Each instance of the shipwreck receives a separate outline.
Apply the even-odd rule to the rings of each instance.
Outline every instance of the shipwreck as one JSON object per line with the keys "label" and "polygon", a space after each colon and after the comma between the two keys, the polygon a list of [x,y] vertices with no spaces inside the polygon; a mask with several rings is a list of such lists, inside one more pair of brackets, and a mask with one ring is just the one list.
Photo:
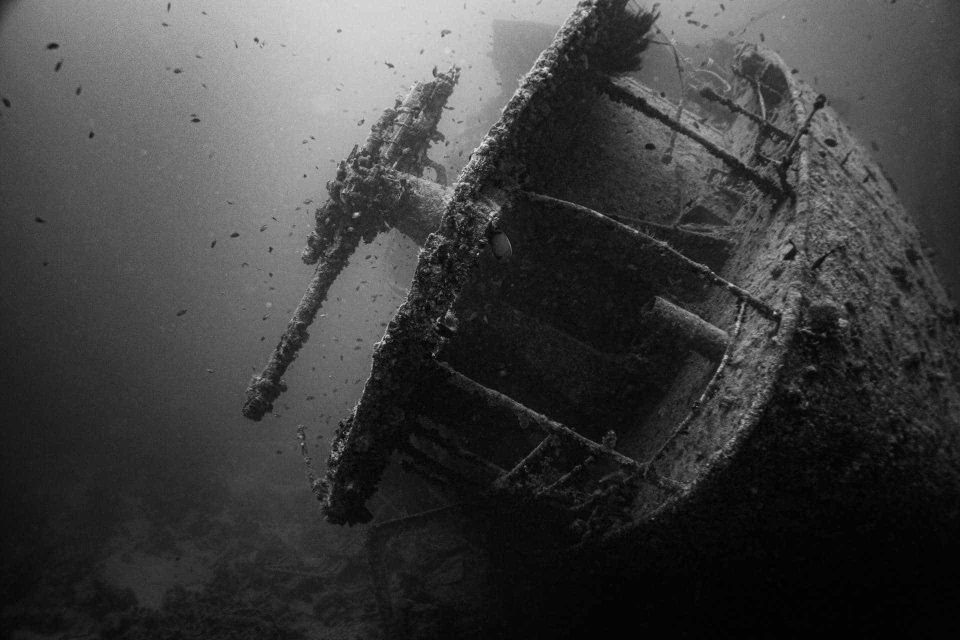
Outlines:
{"label": "shipwreck", "polygon": [[[445,105],[459,78],[455,68],[418,84],[374,125],[368,138],[341,163],[302,257],[317,272],[271,358],[249,387],[243,414],[256,420],[269,410],[331,284],[359,243],[392,226],[423,246],[409,292],[378,343],[361,399],[339,426],[327,469],[312,485],[330,523],[367,525],[381,614],[393,635],[455,637],[562,628],[575,614],[558,615],[562,602],[598,602],[618,584],[726,585],[732,570],[827,573],[896,556],[905,565],[919,561],[916,548],[946,549],[955,535],[960,504],[960,315],[939,281],[922,240],[884,173],[821,97],[795,78],[775,52],[739,44],[728,68],[690,71],[678,100],[670,100],[635,79],[644,52],[654,41],[655,15],[618,0],[581,1],[533,66],[455,181],[427,156]],[[411,490],[429,485],[435,506],[389,520],[375,519],[367,505],[384,483],[399,479]]]}

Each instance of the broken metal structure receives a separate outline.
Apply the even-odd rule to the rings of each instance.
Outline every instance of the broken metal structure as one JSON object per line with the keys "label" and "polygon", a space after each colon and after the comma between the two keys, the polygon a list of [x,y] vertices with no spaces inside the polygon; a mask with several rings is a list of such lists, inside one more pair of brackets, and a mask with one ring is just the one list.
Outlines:
{"label": "broken metal structure", "polygon": [[[304,258],[322,265],[269,366],[251,385],[244,414],[259,418],[279,392],[282,374],[331,282],[360,238],[391,224],[424,245],[408,295],[377,345],[362,398],[337,432],[326,475],[314,485],[328,521],[351,524],[371,521],[367,506],[388,466],[397,462],[448,493],[450,504],[433,512],[375,526],[374,540],[418,526],[421,538],[439,526],[441,539],[473,538],[475,515],[523,519],[524,512],[551,524],[549,539],[527,540],[528,547],[577,549],[626,567],[678,566],[710,557],[758,554],[785,539],[819,540],[827,528],[833,541],[919,519],[933,536],[955,525],[960,501],[960,342],[957,309],[949,300],[893,187],[821,97],[795,79],[776,53],[741,44],[725,95],[707,85],[699,95],[729,112],[721,122],[671,103],[613,64],[626,36],[637,55],[653,16],[631,13],[624,0],[584,0],[538,59],[451,189],[420,178],[430,137],[458,74],[454,70],[414,89],[402,106],[386,112],[364,147],[341,164]],[[382,605],[397,625],[402,589],[385,577]],[[489,247],[494,233],[507,234],[513,255],[501,261]],[[478,567],[490,558],[477,550]]]}
{"label": "broken metal structure", "polygon": [[[313,322],[332,285],[361,241],[370,242],[376,234],[389,227],[394,227],[421,244],[436,225],[445,204],[445,170],[426,156],[430,144],[443,138],[436,129],[443,109],[459,77],[459,69],[453,68],[428,82],[415,84],[404,100],[398,100],[393,109],[386,110],[374,126],[362,149],[355,148],[339,165],[335,179],[327,184],[328,200],[316,211],[316,224],[301,257],[307,265],[317,264],[316,272],[265,368],[248,386],[242,415],[258,421],[268,412],[284,389],[282,376],[308,338],[307,329]],[[433,169],[440,184],[420,178],[427,167]]]}

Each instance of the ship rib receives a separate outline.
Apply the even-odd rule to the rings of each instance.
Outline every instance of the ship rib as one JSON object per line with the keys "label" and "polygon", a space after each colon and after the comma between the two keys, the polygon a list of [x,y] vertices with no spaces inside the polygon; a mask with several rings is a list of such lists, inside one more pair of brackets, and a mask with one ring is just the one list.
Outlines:
{"label": "ship rib", "polygon": [[662,259],[673,261],[688,270],[697,273],[715,285],[722,287],[766,317],[774,321],[779,321],[781,312],[754,296],[744,289],[722,278],[705,265],[694,261],[671,247],[666,243],[636,229],[632,228],[588,207],[550,196],[529,191],[520,191],[524,196],[534,201],[552,204],[593,220],[608,227],[612,227],[630,236],[640,244],[653,248],[659,252]]}
{"label": "ship rib", "polygon": [[436,366],[445,374],[448,383],[468,393],[483,404],[506,410],[515,415],[520,425],[533,426],[543,432],[573,443],[593,454],[606,457],[623,467],[636,471],[640,470],[641,466],[637,461],[590,439],[540,413],[535,411],[500,392],[482,385],[442,362],[437,362]]}
{"label": "ship rib", "polygon": [[780,185],[756,171],[731,153],[721,148],[698,133],[657,109],[640,93],[634,81],[628,78],[598,76],[597,85],[600,91],[615,101],[637,110],[696,142],[714,156],[718,158],[737,172],[747,177],[765,193],[781,199],[785,194]]}

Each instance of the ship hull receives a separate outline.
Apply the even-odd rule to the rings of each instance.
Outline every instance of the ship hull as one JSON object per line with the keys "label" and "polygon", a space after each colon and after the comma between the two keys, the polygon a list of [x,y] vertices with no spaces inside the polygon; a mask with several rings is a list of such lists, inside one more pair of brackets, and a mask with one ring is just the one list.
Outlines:
{"label": "ship hull", "polygon": [[[819,621],[857,608],[823,610],[819,605],[861,585],[857,612],[949,573],[942,561],[954,551],[960,508],[960,316],[937,277],[919,233],[883,172],[821,97],[796,80],[776,53],[744,45],[739,48],[722,93],[700,85],[675,104],[636,81],[635,74],[611,71],[609,44],[624,21],[624,2],[596,0],[581,2],[526,77],[451,189],[430,200],[443,213],[425,243],[409,294],[375,350],[371,375],[354,413],[340,426],[326,475],[316,486],[327,519],[337,523],[369,522],[376,491],[388,491],[402,512],[374,519],[369,540],[381,608],[392,637],[558,636],[583,624],[603,629],[640,595],[644,614],[683,617],[693,597],[700,607],[689,623],[726,611],[739,629],[770,622],[791,606],[818,607]],[[404,494],[437,496],[430,508],[403,509]]]}

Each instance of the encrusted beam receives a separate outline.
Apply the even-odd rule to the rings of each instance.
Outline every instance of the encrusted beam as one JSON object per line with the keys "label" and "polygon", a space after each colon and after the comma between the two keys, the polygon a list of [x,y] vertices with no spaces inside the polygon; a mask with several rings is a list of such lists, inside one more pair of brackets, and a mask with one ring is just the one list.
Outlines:
{"label": "encrusted beam", "polygon": [[520,477],[529,473],[530,466],[542,458],[547,454],[550,447],[555,441],[555,436],[548,435],[509,471],[498,478],[494,483],[494,489],[503,489]]}
{"label": "encrusted beam", "polygon": [[666,241],[673,247],[695,261],[703,263],[715,270],[720,270],[733,252],[734,244],[729,238],[691,231],[671,225],[667,225],[627,216],[605,213],[609,217],[625,225],[638,230],[658,239]]}
{"label": "encrusted beam", "polygon": [[698,274],[713,284],[722,287],[769,319],[778,321],[782,313],[740,287],[724,279],[715,273],[706,265],[693,261],[664,242],[638,230],[617,221],[606,215],[584,206],[554,197],[528,191],[518,191],[522,196],[534,201],[552,204],[581,216],[587,216],[596,223],[616,228],[620,231],[631,236],[638,242],[655,249],[660,253],[660,257]]}
{"label": "encrusted beam", "polygon": [[648,307],[642,311],[642,320],[645,330],[653,341],[665,340],[674,344],[681,350],[691,349],[712,361],[719,362],[726,351],[730,340],[727,332],[704,320],[698,316],[656,295]]}
{"label": "encrusted beam", "polygon": [[597,83],[599,90],[611,99],[634,109],[662,123],[672,130],[689,138],[703,147],[708,152],[729,166],[734,171],[746,177],[759,187],[766,194],[781,198],[785,195],[780,185],[756,171],[734,155],[718,146],[700,134],[655,107],[643,97],[632,79],[606,76],[598,76]]}
{"label": "encrusted beam", "polygon": [[[449,438],[430,428],[412,428],[411,435],[417,438],[421,438],[432,443],[448,454],[464,461],[470,465],[479,469],[484,473],[493,477],[502,477],[507,471],[494,463],[464,448]],[[438,460],[439,465],[444,463]]]}
{"label": "encrusted beam", "polygon": [[716,102],[734,112],[742,115],[761,127],[763,132],[782,141],[787,142],[793,137],[763,118],[737,104],[728,98],[719,95],[711,87],[707,86],[700,90],[700,95],[706,99]]}
{"label": "encrusted beam", "polygon": [[[694,402],[689,413],[674,429],[669,437],[660,445],[655,453],[643,464],[646,473],[679,434],[683,433],[695,417],[699,415],[703,405],[711,399],[718,387],[730,357],[731,347],[732,342],[728,341],[721,359],[710,380],[698,400]],[[734,331],[734,338],[738,337],[742,326],[746,304],[742,303],[739,308]]]}
{"label": "encrusted beam", "polygon": [[639,471],[640,467],[638,462],[612,449],[583,436],[575,431],[541,414],[497,391],[484,386],[457,371],[445,363],[437,363],[438,367],[446,373],[449,383],[466,392],[480,403],[507,410],[515,415],[520,426],[532,426],[547,434],[556,436],[582,448],[593,454],[607,457],[621,466]]}
{"label": "encrusted beam", "polygon": [[588,455],[584,460],[577,464],[569,471],[547,486],[540,488],[537,493],[543,495],[555,490],[569,482],[582,472],[597,460],[594,455]]}
{"label": "encrusted beam", "polygon": [[311,282],[294,311],[293,315],[266,365],[259,375],[254,376],[248,386],[242,412],[245,417],[257,421],[272,409],[273,403],[285,389],[282,377],[289,366],[297,356],[299,350],[309,337],[308,328],[314,320],[320,307],[326,299],[330,286],[345,267],[360,240],[360,234],[355,231],[345,236],[340,236],[318,266]]}

